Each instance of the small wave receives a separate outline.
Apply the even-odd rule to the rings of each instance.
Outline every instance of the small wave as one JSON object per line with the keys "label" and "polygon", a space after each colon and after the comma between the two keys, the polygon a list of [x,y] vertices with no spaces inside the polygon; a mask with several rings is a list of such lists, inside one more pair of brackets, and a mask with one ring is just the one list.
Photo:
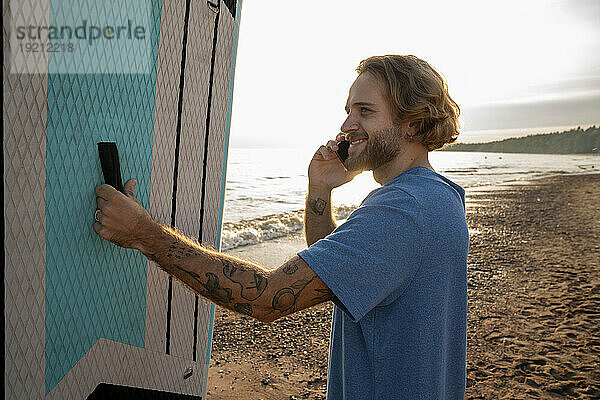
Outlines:
{"label": "small wave", "polygon": [[476,172],[479,170],[476,168],[458,168],[454,169],[447,169],[440,171],[443,173],[471,173]]}
{"label": "small wave", "polygon": [[[304,211],[303,209],[285,213],[269,215],[249,220],[232,223],[224,223],[221,238],[221,248],[223,251],[230,250],[237,247],[254,244],[295,234],[301,232],[303,228],[303,219]],[[357,206],[353,206],[342,205],[334,208],[333,212],[336,219],[346,219]]]}

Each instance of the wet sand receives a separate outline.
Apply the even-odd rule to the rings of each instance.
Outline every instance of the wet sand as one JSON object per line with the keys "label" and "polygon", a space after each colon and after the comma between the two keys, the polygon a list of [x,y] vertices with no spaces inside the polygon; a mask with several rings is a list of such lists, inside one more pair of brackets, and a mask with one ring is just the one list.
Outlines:
{"label": "wet sand", "polygon": [[[479,190],[468,193],[467,219],[472,232],[468,266],[469,307],[468,312],[467,385],[466,399],[600,399],[600,174],[548,176],[527,185],[507,186],[501,189]],[[328,349],[332,304],[326,303],[267,325],[217,307],[208,387],[208,399],[325,399]],[[302,237],[291,237],[237,249],[229,253],[271,267],[276,267],[305,246]]]}

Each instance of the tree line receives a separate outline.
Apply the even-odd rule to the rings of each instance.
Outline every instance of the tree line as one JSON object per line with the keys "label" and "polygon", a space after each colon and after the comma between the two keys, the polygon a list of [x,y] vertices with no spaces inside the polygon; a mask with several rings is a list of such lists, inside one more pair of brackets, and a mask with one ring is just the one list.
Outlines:
{"label": "tree line", "polygon": [[483,143],[457,143],[446,147],[441,150],[450,151],[492,152],[513,153],[563,154],[582,154],[591,153],[600,154],[600,128],[594,125],[584,130],[580,127],[566,131],[546,134],[536,134],[518,138],[511,138],[498,141]]}

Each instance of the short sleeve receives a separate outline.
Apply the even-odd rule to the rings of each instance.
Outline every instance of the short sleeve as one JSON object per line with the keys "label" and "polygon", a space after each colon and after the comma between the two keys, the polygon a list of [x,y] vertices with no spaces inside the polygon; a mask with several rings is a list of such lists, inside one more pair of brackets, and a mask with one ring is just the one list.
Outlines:
{"label": "short sleeve", "polygon": [[370,311],[390,297],[395,298],[402,292],[421,264],[421,256],[423,229],[421,212],[416,200],[410,196],[406,195],[387,202],[369,202],[356,209],[349,217],[346,222],[337,227],[334,232],[298,254],[324,282],[343,305],[354,321],[358,321]]}

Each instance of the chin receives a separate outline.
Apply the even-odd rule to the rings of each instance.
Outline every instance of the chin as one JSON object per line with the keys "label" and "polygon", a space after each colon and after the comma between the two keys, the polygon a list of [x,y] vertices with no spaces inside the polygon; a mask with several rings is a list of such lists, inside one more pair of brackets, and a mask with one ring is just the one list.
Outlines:
{"label": "chin", "polygon": [[367,171],[373,169],[368,166],[367,160],[349,158],[344,162],[344,167],[345,167],[347,171]]}

